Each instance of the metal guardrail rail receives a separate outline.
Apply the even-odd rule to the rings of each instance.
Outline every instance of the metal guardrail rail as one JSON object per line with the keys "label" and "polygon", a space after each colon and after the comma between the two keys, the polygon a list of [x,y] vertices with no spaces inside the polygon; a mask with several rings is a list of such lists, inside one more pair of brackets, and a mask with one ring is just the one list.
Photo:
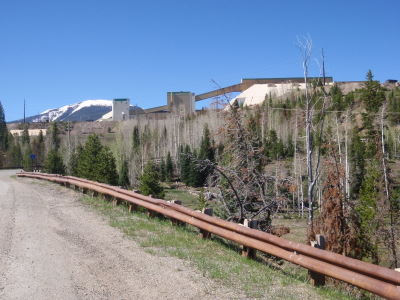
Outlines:
{"label": "metal guardrail rail", "polygon": [[185,207],[159,199],[149,197],[113,186],[75,177],[40,173],[21,172],[16,176],[41,179],[66,185],[72,185],[101,194],[110,196],[130,204],[137,205],[170,218],[192,225],[201,229],[237,243],[281,258],[310,270],[348,283],[388,299],[400,299],[400,273],[390,269],[354,259],[328,251],[315,248],[307,245],[294,242],[263,232],[249,228],[195,211]]}

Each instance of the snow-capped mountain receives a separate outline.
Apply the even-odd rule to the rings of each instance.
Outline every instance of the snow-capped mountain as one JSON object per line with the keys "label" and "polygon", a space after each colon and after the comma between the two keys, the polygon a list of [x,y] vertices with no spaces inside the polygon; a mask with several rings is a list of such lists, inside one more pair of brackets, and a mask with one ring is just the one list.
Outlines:
{"label": "snow-capped mountain", "polygon": [[100,118],[105,114],[112,110],[112,100],[86,100],[81,102],[70,105],[66,105],[56,109],[50,109],[46,110],[40,114],[37,118],[33,117],[34,118],[31,122],[56,121],[83,121],[96,120]]}
{"label": "snow-capped mountain", "polygon": [[[92,121],[108,119],[111,115],[112,107],[112,100],[106,100],[100,99],[98,100],[87,100],[53,109],[48,109],[37,115],[26,118],[26,122],[34,122],[71,121]],[[141,109],[136,106],[132,107],[131,105],[131,109]],[[19,122],[23,120],[17,120],[13,122]]]}

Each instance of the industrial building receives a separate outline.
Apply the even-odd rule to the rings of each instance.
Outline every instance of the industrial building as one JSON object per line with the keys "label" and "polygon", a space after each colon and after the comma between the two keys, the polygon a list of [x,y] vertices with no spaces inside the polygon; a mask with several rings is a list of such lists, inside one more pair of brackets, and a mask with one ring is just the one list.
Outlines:
{"label": "industrial building", "polygon": [[129,99],[125,98],[121,98],[117,99],[113,99],[112,106],[112,120],[115,121],[123,121],[129,119],[130,101]]}

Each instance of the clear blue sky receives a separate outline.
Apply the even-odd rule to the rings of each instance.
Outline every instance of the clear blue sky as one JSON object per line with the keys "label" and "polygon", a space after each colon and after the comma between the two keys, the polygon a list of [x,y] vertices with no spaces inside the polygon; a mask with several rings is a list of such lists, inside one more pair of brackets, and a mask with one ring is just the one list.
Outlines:
{"label": "clear blue sky", "polygon": [[[389,78],[400,79],[400,1],[334,1],[200,0],[151,1],[119,0],[62,0],[40,1],[0,0],[0,98],[9,121],[22,117],[23,98],[27,98],[27,115],[32,115],[49,108],[53,108],[87,99],[110,99],[118,97],[130,97],[131,103],[146,107],[165,104],[167,91],[178,91],[185,90],[200,93],[214,89],[213,79],[223,86],[237,83],[244,77],[273,77],[300,76],[302,72],[299,51],[296,45],[296,36],[310,34],[314,44],[314,54],[318,58],[321,47],[325,48],[327,73],[337,80],[362,80],[370,67],[373,71],[377,80],[385,80]],[[316,67],[313,75],[318,75]]]}

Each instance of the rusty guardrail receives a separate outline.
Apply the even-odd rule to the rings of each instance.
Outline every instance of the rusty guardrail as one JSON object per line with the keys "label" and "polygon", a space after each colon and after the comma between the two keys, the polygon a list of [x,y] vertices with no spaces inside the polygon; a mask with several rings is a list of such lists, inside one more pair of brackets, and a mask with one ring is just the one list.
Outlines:
{"label": "rusty guardrail", "polygon": [[182,206],[171,203],[160,199],[156,199],[109,185],[95,182],[85,179],[73,177],[39,173],[28,173],[22,172],[16,176],[43,179],[62,184],[70,184],[102,194],[111,196],[126,202],[140,206],[163,215],[189,224],[245,246],[253,248],[263,252],[271,254],[308,269],[346,282],[388,299],[400,299],[400,274],[394,270],[367,263],[306,245],[290,241],[256,230],[244,227],[237,224],[203,214]]}
{"label": "rusty guardrail", "polygon": [[[102,186],[117,192],[135,197],[154,204],[170,207],[176,210],[207,222],[236,232],[242,234],[276,245],[290,251],[293,251],[331,263],[338,265],[383,281],[397,285],[400,285],[400,273],[390,269],[351,258],[328,251],[326,251],[303,244],[287,240],[261,231],[250,229],[246,227],[214,217],[209,216],[180,205],[173,204],[160,199],[156,199],[117,187],[106,184],[91,181],[86,179],[70,176],[64,176],[64,178],[71,179],[96,185],[97,186]],[[51,174],[40,174],[44,176],[55,176]]]}

